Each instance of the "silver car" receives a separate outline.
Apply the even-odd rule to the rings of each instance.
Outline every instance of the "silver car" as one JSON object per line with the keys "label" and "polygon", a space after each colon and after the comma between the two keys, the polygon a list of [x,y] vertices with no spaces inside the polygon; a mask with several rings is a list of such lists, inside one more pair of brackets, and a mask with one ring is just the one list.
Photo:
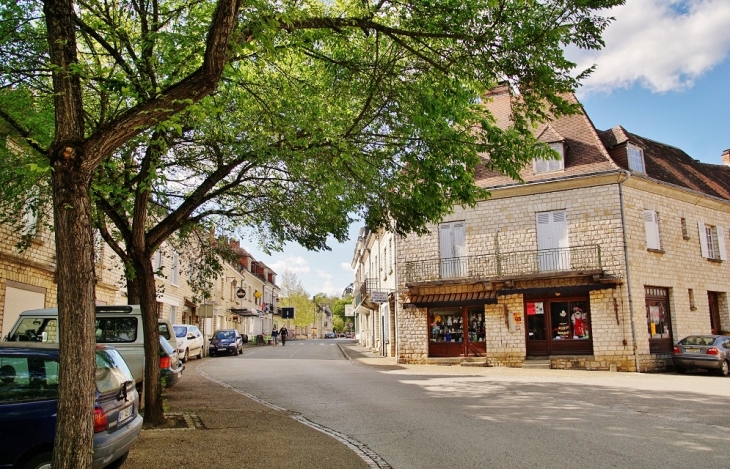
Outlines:
{"label": "silver car", "polygon": [[730,337],[721,335],[692,335],[684,338],[677,343],[674,348],[673,359],[674,368],[677,373],[684,373],[688,370],[697,368],[713,371],[723,376],[730,376]]}

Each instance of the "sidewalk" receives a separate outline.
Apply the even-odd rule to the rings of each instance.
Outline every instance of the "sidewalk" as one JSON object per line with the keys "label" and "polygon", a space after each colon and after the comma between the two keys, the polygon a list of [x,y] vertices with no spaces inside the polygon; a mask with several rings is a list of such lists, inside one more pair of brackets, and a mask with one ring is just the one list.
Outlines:
{"label": "sidewalk", "polygon": [[187,361],[183,380],[167,391],[165,410],[169,423],[177,428],[144,430],[130,452],[124,469],[186,468],[213,467],[217,469],[238,468],[321,468],[326,469],[367,468],[368,464],[356,453],[357,449],[348,447],[345,442],[326,434],[295,419],[289,412],[268,407],[205,377],[197,368],[210,359]]}

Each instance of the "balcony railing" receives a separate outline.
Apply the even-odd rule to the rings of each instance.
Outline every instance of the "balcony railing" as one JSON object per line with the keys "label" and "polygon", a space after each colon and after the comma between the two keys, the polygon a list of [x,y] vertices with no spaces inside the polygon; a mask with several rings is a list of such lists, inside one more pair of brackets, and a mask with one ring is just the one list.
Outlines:
{"label": "balcony railing", "polygon": [[356,284],[354,289],[355,295],[356,304],[360,304],[363,300],[367,298],[370,293],[378,289],[378,278],[370,278],[372,279],[367,279],[358,284]]}
{"label": "balcony railing", "polygon": [[506,253],[480,255],[440,259],[428,259],[418,261],[406,262],[406,283],[414,283],[454,279],[476,279],[509,278],[547,273],[595,270],[602,270],[601,254],[599,245],[588,245],[575,247],[512,252]]}

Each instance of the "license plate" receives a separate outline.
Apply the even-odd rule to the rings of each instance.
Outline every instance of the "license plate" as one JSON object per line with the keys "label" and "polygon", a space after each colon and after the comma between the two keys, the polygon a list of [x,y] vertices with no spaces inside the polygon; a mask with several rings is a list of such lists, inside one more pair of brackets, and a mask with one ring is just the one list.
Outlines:
{"label": "license plate", "polygon": [[218,351],[225,351],[228,349],[224,347],[225,348],[218,348]]}
{"label": "license plate", "polygon": [[685,347],[685,352],[688,353],[699,353],[700,351],[700,349],[699,348]]}
{"label": "license plate", "polygon": [[121,410],[120,411],[118,417],[118,422],[122,422],[128,419],[132,416],[133,408],[133,406],[130,406]]}

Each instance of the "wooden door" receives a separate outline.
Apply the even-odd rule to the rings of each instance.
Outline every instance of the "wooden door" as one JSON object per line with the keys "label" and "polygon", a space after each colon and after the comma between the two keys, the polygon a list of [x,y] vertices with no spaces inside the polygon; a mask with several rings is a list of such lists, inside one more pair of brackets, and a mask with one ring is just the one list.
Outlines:
{"label": "wooden door", "polygon": [[720,334],[722,329],[721,324],[719,309],[718,293],[708,291],[708,299],[710,316],[711,330],[711,334]]}

